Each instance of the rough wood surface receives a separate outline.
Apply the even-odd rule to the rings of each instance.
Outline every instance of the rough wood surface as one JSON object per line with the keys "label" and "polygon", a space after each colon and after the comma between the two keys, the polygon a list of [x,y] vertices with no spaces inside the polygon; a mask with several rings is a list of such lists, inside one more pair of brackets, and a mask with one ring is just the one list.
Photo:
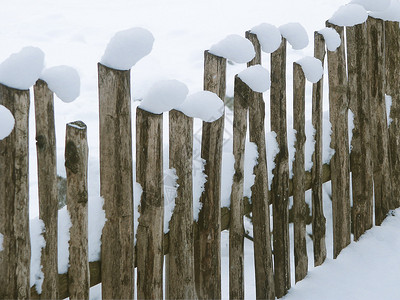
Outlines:
{"label": "rough wood surface", "polygon": [[[314,266],[319,266],[325,261],[327,253],[325,237],[326,235],[326,219],[323,212],[322,179],[322,161],[323,147],[322,143],[323,129],[323,76],[318,82],[313,84],[312,95],[312,124],[315,131],[314,137],[315,141],[315,150],[312,157],[313,165],[311,172],[312,174],[312,218],[313,247],[314,261]],[[320,60],[324,65],[325,54],[326,54],[324,37],[316,31],[314,34],[314,57]]]}
{"label": "rough wood surface", "polygon": [[369,93],[371,117],[370,125],[373,168],[374,193],[375,199],[375,224],[380,226],[389,211],[389,205],[392,201],[391,170],[391,166],[389,162],[389,134],[387,122],[386,108],[385,97],[385,52],[384,29],[384,21],[369,17],[367,21],[368,45],[368,56],[367,60]]}
{"label": "rough wood surface", "polygon": [[351,232],[351,211],[350,207],[349,150],[348,125],[348,108],[349,106],[347,94],[347,81],[345,52],[344,35],[344,28],[331,24],[327,21],[327,27],[332,27],[338,32],[341,38],[341,46],[334,52],[328,51],[329,102],[330,118],[332,126],[331,143],[330,147],[336,151],[331,160],[332,201],[333,227],[333,255],[335,259],[342,249],[346,247],[350,242]]}
{"label": "rough wood surface", "polygon": [[133,199],[132,140],[131,117],[130,81],[130,71],[113,70],[98,63],[99,83],[100,133],[100,194],[104,200],[104,208],[107,220],[103,228],[102,237],[101,260],[103,261],[102,268],[102,299],[132,299],[134,295],[134,262]]}
{"label": "rough wood surface", "polygon": [[293,125],[296,132],[295,151],[295,159],[293,165],[293,198],[294,220],[294,248],[295,270],[295,282],[301,281],[307,275],[308,267],[308,260],[306,244],[306,218],[305,187],[304,183],[305,173],[305,143],[306,139],[305,130],[305,84],[306,86],[305,76],[301,66],[295,62],[293,65],[293,114],[294,120]]}
{"label": "rough wood surface", "polygon": [[[268,178],[266,154],[265,125],[265,105],[262,93],[250,91],[249,96],[249,129],[250,141],[256,144],[258,152],[258,162],[254,169],[255,181],[252,187],[252,200],[253,208],[252,215],[254,238],[255,280],[256,278],[256,299],[275,299],[275,286],[273,274],[273,265],[271,240],[270,219],[268,189]],[[247,32],[246,36],[252,43],[256,52],[256,57],[247,65],[249,66],[257,64],[261,64],[261,47],[256,35]]]}
{"label": "rough wood surface", "polygon": [[35,107],[36,139],[39,202],[39,218],[43,221],[45,230],[43,234],[46,244],[42,250],[41,257],[42,272],[44,276],[41,297],[44,299],[58,299],[58,259],[57,255],[58,251],[57,233],[58,215],[57,165],[56,156],[55,118],[54,117],[54,98],[53,93],[48,87],[46,81],[38,80],[34,86],[34,103]]}
{"label": "rough wood surface", "polygon": [[29,90],[18,90],[10,88],[0,84],[0,104],[9,109],[14,116],[15,120],[15,125],[11,134],[0,142],[0,233],[3,234],[3,249],[0,253],[0,299],[28,299],[30,296],[30,261],[31,257],[29,223],[29,180],[28,176],[29,162],[28,146],[29,126],[29,113],[30,99]]}
{"label": "rough wood surface", "polygon": [[[224,117],[221,118],[211,123],[203,122],[202,133],[201,156],[205,161],[205,168],[204,172],[207,178],[201,198],[202,207],[199,214],[198,225],[198,240],[195,244],[196,276],[196,285],[198,297],[202,299],[216,299],[221,298],[221,267],[220,246],[221,238],[220,234],[221,228],[221,221],[220,206],[222,153],[224,122]],[[223,101],[225,97],[226,83],[226,59],[212,54],[205,50],[204,57],[204,90],[210,91],[216,93]]]}
{"label": "rough wood surface", "polygon": [[69,248],[69,254],[68,287],[70,299],[89,299],[89,290],[90,284],[89,273],[88,250],[88,159],[87,128],[81,120],[76,122],[68,123],[66,127],[65,158],[65,164],[67,179],[67,206],[71,221]]}
{"label": "rough wood surface", "polygon": [[275,280],[275,289],[277,298],[283,297],[290,288],[290,258],[289,235],[289,212],[288,203],[289,197],[288,193],[289,179],[288,151],[287,136],[286,105],[286,47],[287,41],[283,39],[280,46],[275,52],[271,54],[271,98],[270,102],[271,112],[271,130],[277,134],[277,142],[280,150],[275,159],[275,167],[273,171],[274,176],[272,180],[271,190],[273,210],[273,240],[274,258]]}
{"label": "rough wood surface", "polygon": [[[174,168],[176,172],[178,186],[174,212],[169,223],[169,250],[167,262],[167,275],[168,281],[165,283],[168,285],[166,299],[196,299],[194,267],[194,250],[193,227],[193,191],[192,174],[193,152],[193,118],[188,117],[181,112],[172,109],[169,113],[169,168]],[[165,195],[165,201],[173,201],[167,195]]]}
{"label": "rough wood surface", "polygon": [[164,201],[163,178],[163,144],[162,140],[163,130],[163,115],[152,114],[137,107],[136,116],[136,180],[141,186],[143,190],[140,201],[138,226],[137,233],[137,277],[138,299],[163,299],[163,267],[164,253],[163,249]]}

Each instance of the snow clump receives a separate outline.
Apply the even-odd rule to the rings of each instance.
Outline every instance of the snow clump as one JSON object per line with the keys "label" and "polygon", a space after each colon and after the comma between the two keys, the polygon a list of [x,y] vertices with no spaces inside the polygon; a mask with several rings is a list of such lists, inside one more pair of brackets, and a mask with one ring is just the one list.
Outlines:
{"label": "snow clump", "polygon": [[353,0],[349,3],[358,4],[362,6],[368,11],[382,11],[386,10],[390,6],[391,0]]}
{"label": "snow clump", "polygon": [[176,108],[178,110],[182,112],[186,115],[190,117],[194,117],[199,118],[206,122],[212,122],[218,120],[224,113],[224,102],[214,93],[207,91],[201,91],[191,95],[187,97],[183,104]]}
{"label": "snow clump", "polygon": [[299,23],[287,23],[287,24],[280,26],[279,29],[282,36],[287,39],[287,40],[290,44],[294,50],[300,50],[304,48],[308,45],[309,41],[309,39],[306,31],[304,27]]}
{"label": "snow clump", "polygon": [[12,114],[5,106],[1,105],[0,106],[0,140],[2,140],[11,134],[15,124],[15,120]]}
{"label": "snow clump", "polygon": [[281,44],[282,38],[281,34],[279,30],[276,26],[270,24],[264,23],[261,24],[256,26],[251,29],[251,33],[252,33],[256,34],[259,41],[260,42],[262,51],[267,53],[271,53],[277,50]]}
{"label": "snow clump", "polygon": [[49,89],[53,91],[63,102],[71,102],[75,100],[80,94],[80,77],[78,73],[74,68],[67,66],[58,66],[46,69],[45,69],[40,77],[40,79],[44,80],[48,85]]}
{"label": "snow clump", "polygon": [[340,36],[336,30],[332,28],[324,28],[320,30],[317,32],[323,36],[328,50],[333,52],[334,51],[341,45],[341,40]]}
{"label": "snow clump", "polygon": [[392,21],[399,22],[400,20],[400,2],[397,0],[392,0],[389,5],[387,9],[380,11],[373,11],[369,14],[373,17],[387,21]]}
{"label": "snow clump", "polygon": [[364,7],[360,5],[356,4],[346,4],[348,5],[341,6],[333,15],[329,20],[329,22],[338,26],[352,26],[363,23],[367,20],[368,16],[368,14]]}
{"label": "snow clump", "polygon": [[238,74],[238,76],[244,83],[250,87],[253,91],[261,93],[266,91],[270,88],[270,84],[271,84],[269,71],[260,65],[255,65],[246,69]]}
{"label": "snow clump", "polygon": [[0,64],[0,83],[9,87],[21,90],[26,90],[30,88],[36,82],[40,75],[44,67],[44,55],[43,51],[38,48],[34,47],[25,47],[19,52],[13,54]]}
{"label": "snow clump", "polygon": [[216,44],[212,45],[209,51],[211,54],[222,57],[237,63],[246,63],[252,60],[255,56],[255,52],[253,44],[247,39],[236,34],[232,34],[227,36],[227,37]]}
{"label": "snow clump", "polygon": [[295,62],[298,64],[302,67],[304,74],[308,81],[315,83],[319,81],[322,78],[324,70],[323,69],[322,62],[318,59],[313,57],[307,56]]}
{"label": "snow clump", "polygon": [[41,259],[42,249],[44,249],[46,245],[45,238],[44,240],[43,233],[46,232],[44,222],[40,219],[37,218],[30,221],[30,225],[31,249],[31,256],[30,279],[30,286],[35,285],[37,293],[41,294],[42,290],[42,286],[44,278],[44,275],[42,271]]}
{"label": "snow clump", "polygon": [[177,80],[162,80],[155,83],[150,89],[139,106],[141,109],[145,110],[154,114],[161,114],[181,105],[185,100],[189,91],[185,84]]}
{"label": "snow clump", "polygon": [[119,70],[129,70],[140,60],[151,52],[154,42],[154,38],[151,32],[146,29],[137,27],[118,32],[112,37],[107,46],[104,54],[101,59],[100,63],[108,67]]}

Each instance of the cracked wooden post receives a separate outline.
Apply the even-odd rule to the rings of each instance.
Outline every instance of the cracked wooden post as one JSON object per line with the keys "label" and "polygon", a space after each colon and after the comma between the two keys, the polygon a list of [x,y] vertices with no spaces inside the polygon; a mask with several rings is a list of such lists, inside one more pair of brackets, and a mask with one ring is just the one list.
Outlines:
{"label": "cracked wooden post", "polygon": [[69,251],[68,288],[70,299],[89,299],[89,290],[90,286],[89,271],[88,248],[88,160],[87,129],[86,124],[80,121],[68,123],[66,127],[65,158],[65,165],[67,177],[67,204],[68,210],[71,220],[69,247]]}
{"label": "cracked wooden post", "polygon": [[335,29],[339,34],[341,38],[341,44],[335,52],[328,51],[329,97],[330,120],[332,125],[331,144],[331,148],[336,151],[331,160],[332,207],[333,221],[333,255],[335,259],[338,256],[341,250],[350,244],[351,232],[350,186],[349,151],[348,124],[348,108],[349,104],[347,94],[347,81],[345,52],[344,35],[344,28],[327,22],[326,25]]}
{"label": "cracked wooden post", "polygon": [[35,107],[36,139],[38,180],[39,202],[39,218],[43,221],[45,229],[43,234],[46,244],[42,250],[41,259],[42,271],[44,276],[41,297],[43,299],[58,299],[58,248],[57,235],[58,213],[57,165],[56,152],[55,122],[54,117],[54,99],[53,92],[48,88],[47,83],[42,80],[38,80],[34,86],[34,103]]}
{"label": "cracked wooden post", "polygon": [[100,124],[100,194],[104,201],[105,216],[107,220],[103,229],[101,251],[102,295],[103,299],[134,299],[134,251],[133,210],[133,185],[132,152],[131,108],[130,89],[130,70],[122,71],[109,68],[99,63],[98,65]]}
{"label": "cracked wooden post", "polygon": [[178,185],[174,211],[169,224],[169,252],[167,258],[167,275],[168,281],[165,283],[168,285],[166,299],[196,299],[194,264],[194,250],[193,227],[193,184],[192,180],[193,148],[193,119],[176,110],[171,110],[169,114],[169,168],[173,168],[176,170],[177,182]]}
{"label": "cracked wooden post", "polygon": [[30,299],[30,263],[31,255],[29,225],[29,144],[28,140],[29,132],[29,115],[30,97],[29,90],[17,90],[0,84],[0,104],[9,109],[15,118],[15,125],[11,134],[0,142],[0,232],[3,236],[3,249],[0,253],[0,299]]}
{"label": "cracked wooden post", "polygon": [[301,281],[307,275],[308,267],[308,260],[306,244],[306,218],[305,187],[305,143],[306,139],[305,130],[305,84],[306,86],[305,76],[301,66],[295,62],[293,65],[293,113],[294,121],[293,125],[296,132],[295,151],[295,159],[293,165],[293,198],[294,220],[294,245],[295,267],[295,282]]}
{"label": "cracked wooden post", "polygon": [[141,186],[143,190],[140,201],[139,211],[140,215],[138,220],[137,239],[136,247],[137,251],[137,299],[163,299],[163,270],[164,252],[163,254],[164,220],[163,161],[162,155],[163,147],[162,137],[163,133],[163,114],[154,114],[146,111],[138,107],[136,113],[136,180]]}
{"label": "cracked wooden post", "polygon": [[[252,190],[253,215],[254,247],[255,270],[256,284],[256,299],[275,299],[275,285],[274,280],[271,239],[269,202],[268,191],[268,180],[265,131],[265,105],[262,93],[254,92],[250,89],[248,102],[249,108],[249,129],[250,141],[256,144],[258,153],[258,164],[254,167],[255,181]],[[257,64],[261,64],[261,47],[256,35],[246,31],[246,36],[252,43],[256,52],[255,58],[248,63],[248,67]]]}
{"label": "cracked wooden post", "polygon": [[[322,144],[323,124],[323,76],[318,82],[313,84],[312,95],[312,124],[315,131],[314,140],[315,138],[315,150],[312,158],[313,164],[312,171],[312,222],[313,244],[314,266],[319,266],[325,261],[327,253],[325,237],[326,235],[326,219],[323,212],[322,179],[322,158],[323,148]],[[314,57],[320,60],[323,65],[326,52],[325,47],[325,42],[323,36],[316,31],[314,34]]]}

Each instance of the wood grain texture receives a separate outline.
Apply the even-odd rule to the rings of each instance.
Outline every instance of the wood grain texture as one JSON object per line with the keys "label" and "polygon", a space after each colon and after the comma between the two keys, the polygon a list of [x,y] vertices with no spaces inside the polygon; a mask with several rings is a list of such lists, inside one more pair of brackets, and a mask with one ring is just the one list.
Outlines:
{"label": "wood grain texture", "polygon": [[107,220],[103,228],[101,253],[102,267],[102,299],[130,299],[134,297],[134,257],[133,202],[132,138],[131,119],[130,76],[130,71],[122,71],[111,69],[98,63],[99,83],[100,136],[100,194],[104,199],[104,208]]}
{"label": "wood grain texture", "polygon": [[28,150],[29,122],[29,113],[30,99],[29,90],[18,90],[10,88],[0,84],[0,104],[9,109],[15,118],[15,123],[14,128],[11,134],[0,142],[0,231],[3,235],[3,249],[0,253],[0,299],[30,299],[30,263],[31,255],[29,225],[29,157]]}

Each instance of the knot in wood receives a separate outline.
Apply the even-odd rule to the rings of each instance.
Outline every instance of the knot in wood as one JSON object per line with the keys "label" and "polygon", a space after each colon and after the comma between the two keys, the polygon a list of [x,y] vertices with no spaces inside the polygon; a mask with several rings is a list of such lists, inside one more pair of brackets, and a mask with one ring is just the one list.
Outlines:
{"label": "knot in wood", "polygon": [[37,136],[36,137],[36,144],[39,149],[44,150],[46,149],[47,140],[45,136],[41,135]]}
{"label": "knot in wood", "polygon": [[77,147],[76,146],[72,141],[68,141],[66,146],[65,155],[65,167],[75,174],[78,173],[80,159]]}

